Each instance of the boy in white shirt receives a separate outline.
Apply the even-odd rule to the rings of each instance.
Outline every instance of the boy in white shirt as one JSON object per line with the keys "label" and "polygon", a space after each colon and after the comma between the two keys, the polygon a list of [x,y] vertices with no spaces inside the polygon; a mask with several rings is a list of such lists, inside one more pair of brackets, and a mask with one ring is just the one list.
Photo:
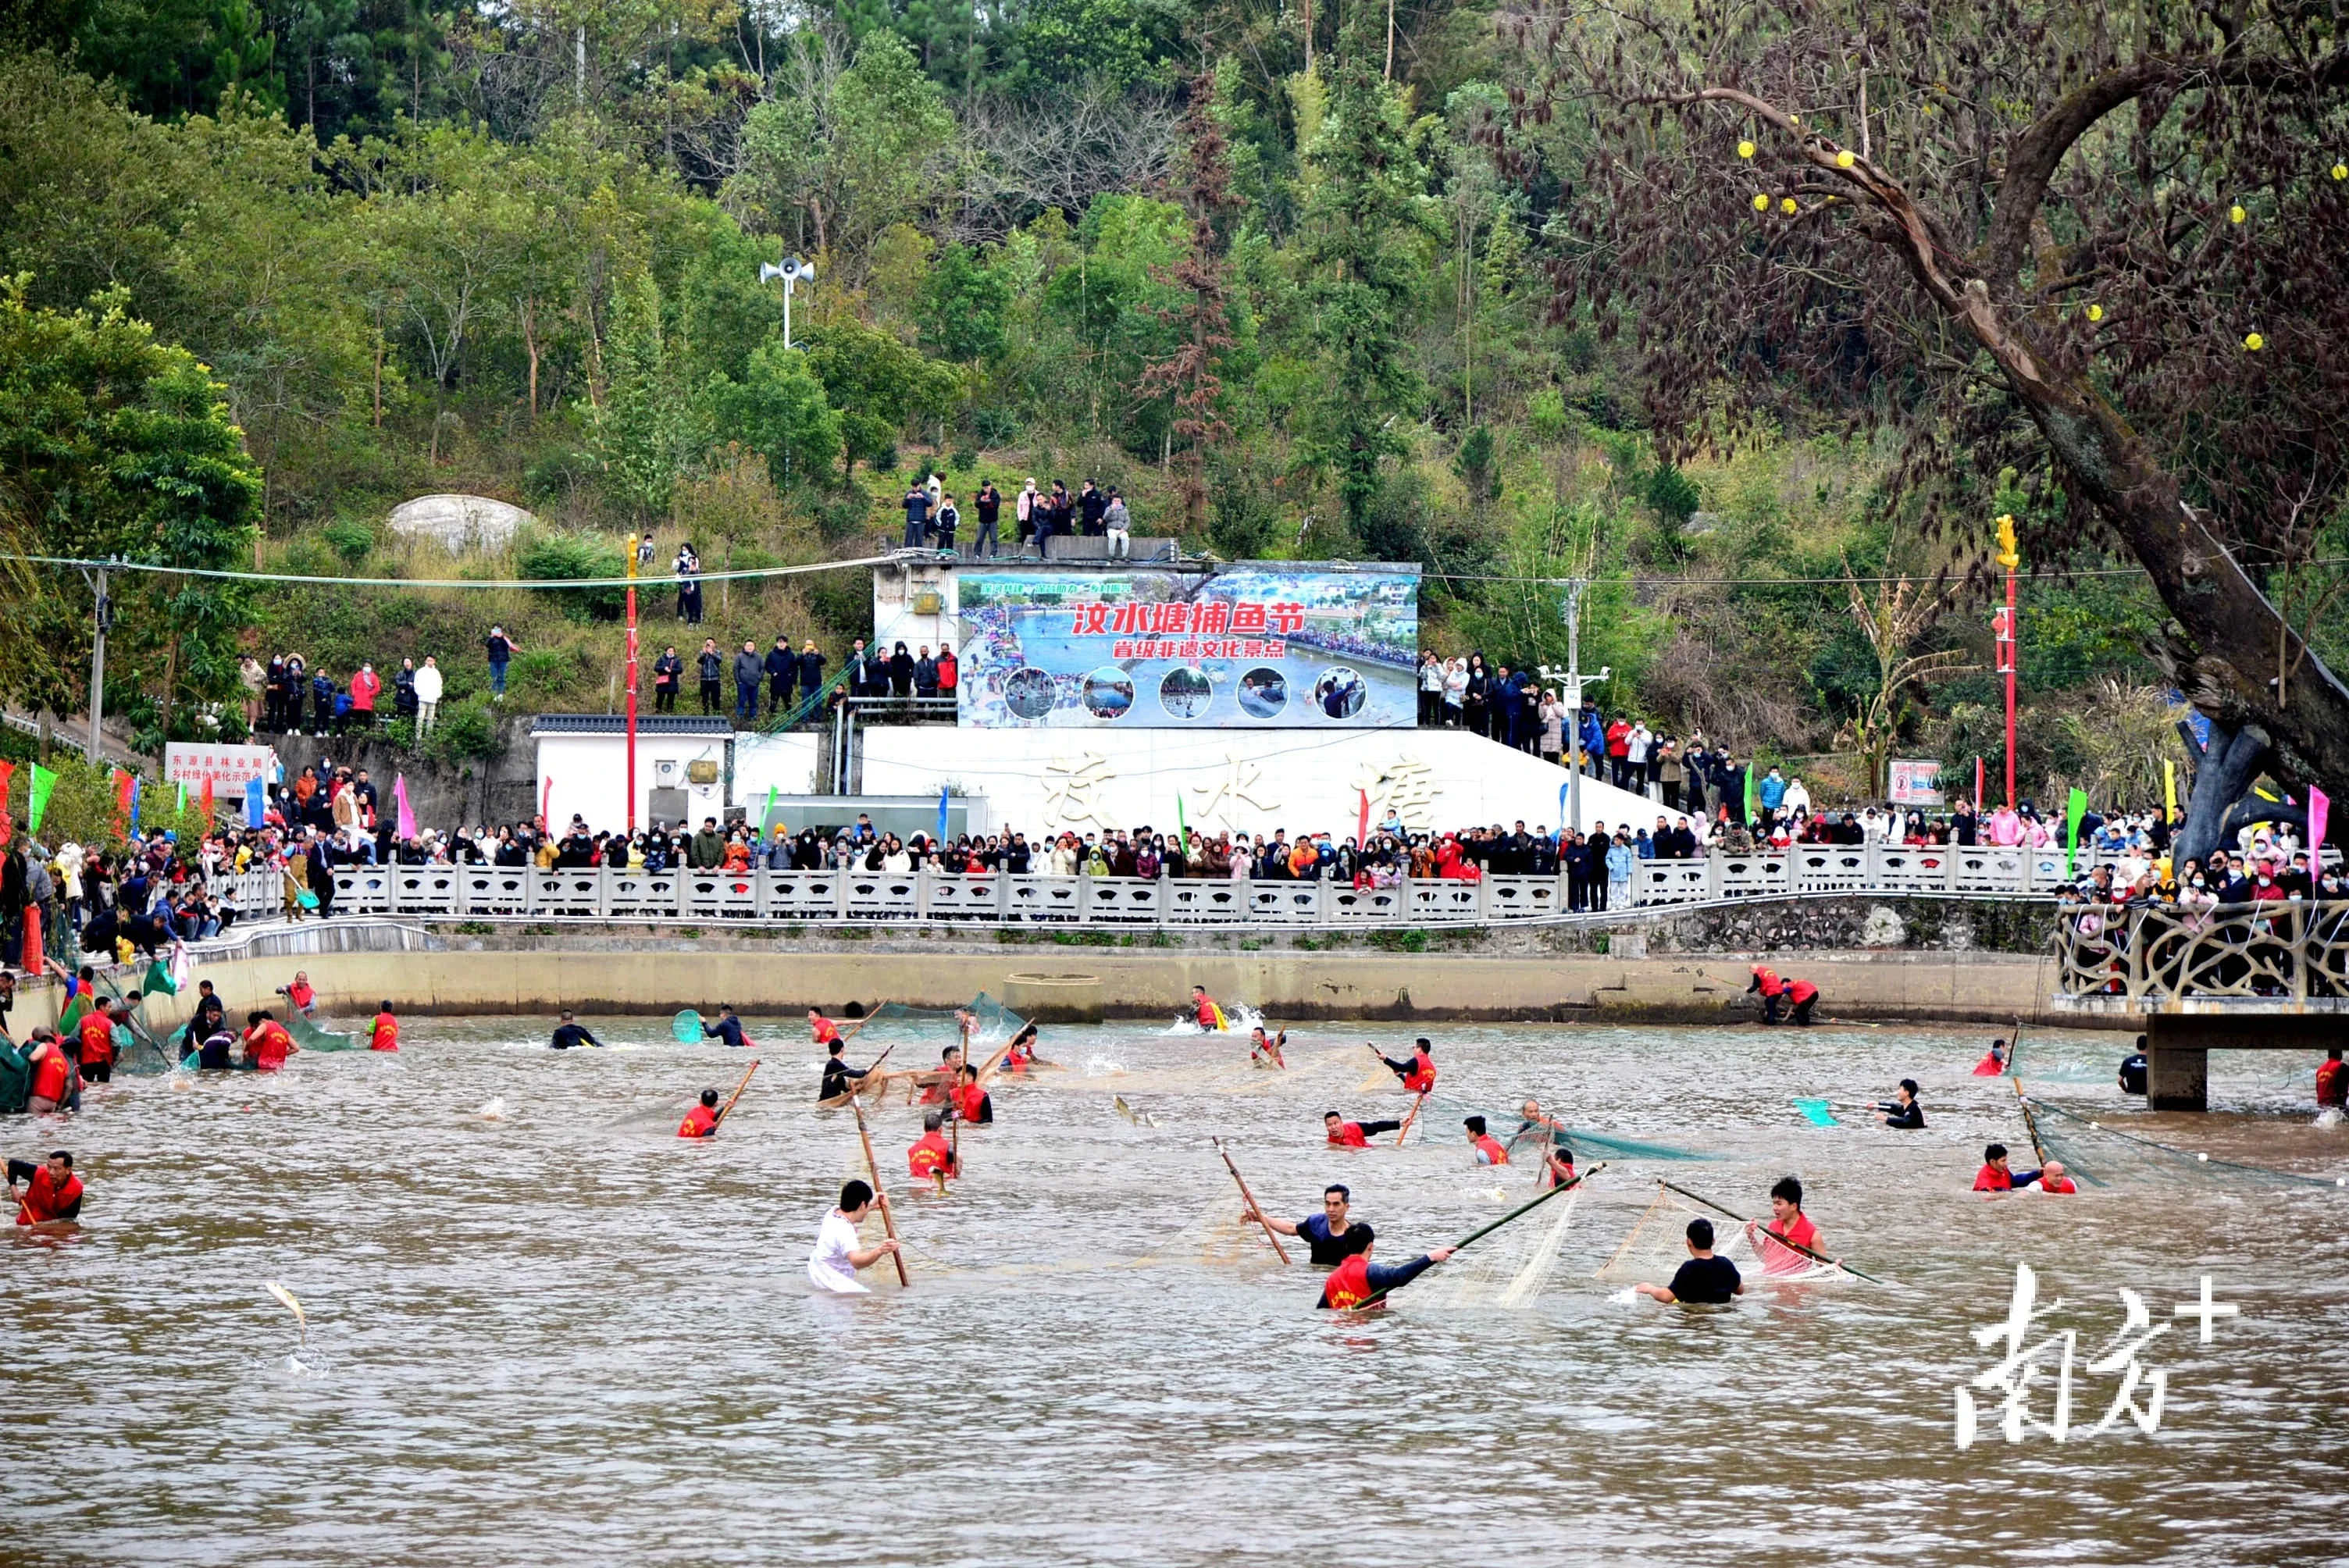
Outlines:
{"label": "boy in white shirt", "polygon": [[819,1290],[833,1294],[865,1294],[868,1289],[854,1276],[858,1272],[899,1251],[899,1243],[892,1237],[868,1248],[860,1246],[859,1226],[874,1203],[873,1189],[862,1180],[852,1180],[843,1184],[838,1207],[823,1219],[807,1264],[810,1280]]}

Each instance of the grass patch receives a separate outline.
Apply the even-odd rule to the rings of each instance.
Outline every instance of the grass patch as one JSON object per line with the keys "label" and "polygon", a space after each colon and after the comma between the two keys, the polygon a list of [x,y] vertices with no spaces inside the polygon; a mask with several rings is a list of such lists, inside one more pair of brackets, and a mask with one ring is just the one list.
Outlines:
{"label": "grass patch", "polygon": [[849,925],[839,929],[836,934],[839,940],[855,942],[871,941],[874,934],[872,928],[868,926]]}
{"label": "grass patch", "polygon": [[459,923],[449,929],[455,934],[473,936],[485,936],[492,934],[496,928],[488,923],[476,921],[466,921]]}
{"label": "grass patch", "polygon": [[1402,953],[1424,953],[1428,946],[1428,932],[1415,928],[1408,930],[1382,930],[1371,933],[1369,938],[1371,946],[1384,951]]}
{"label": "grass patch", "polygon": [[1243,938],[1238,944],[1239,950],[1243,952],[1257,952],[1265,946],[1263,940],[1256,938]]}
{"label": "grass patch", "polygon": [[701,928],[695,926],[688,926],[680,929],[679,935],[687,941],[697,941],[700,939],[703,934]]}
{"label": "grass patch", "polygon": [[[1118,938],[1112,933],[1094,931],[1052,932],[1050,939],[1055,944],[1068,946],[1105,947],[1118,944]],[[1131,937],[1125,941],[1130,944]]]}

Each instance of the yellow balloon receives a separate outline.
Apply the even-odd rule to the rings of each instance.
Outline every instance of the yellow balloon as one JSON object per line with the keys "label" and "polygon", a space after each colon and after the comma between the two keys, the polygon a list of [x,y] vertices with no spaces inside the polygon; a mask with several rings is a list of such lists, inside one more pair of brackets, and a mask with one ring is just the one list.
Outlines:
{"label": "yellow balloon", "polygon": [[2231,206],[2228,214],[2230,222],[2239,225],[2246,222],[2248,214],[2245,209],[2239,204]]}
{"label": "yellow balloon", "polygon": [[1795,215],[1798,211],[1798,204],[1795,199],[1790,196],[1781,199],[1781,211],[1787,215]]}
{"label": "yellow balloon", "polygon": [[2262,335],[2255,331],[2247,335],[2243,341],[2244,347],[2249,351],[2257,352],[2265,346]]}
{"label": "yellow balloon", "polygon": [[2096,323],[2102,321],[2104,315],[2103,307],[2097,304],[2091,304],[2086,308],[2085,314],[2088,320],[2092,323]]}
{"label": "yellow balloon", "polygon": [[1837,166],[1840,169],[1847,170],[1853,167],[1855,162],[1855,155],[1848,150],[1838,151],[1836,160]]}
{"label": "yellow balloon", "polygon": [[1742,139],[1737,145],[1737,154],[1743,160],[1750,160],[1755,156],[1756,145],[1749,139]]}
{"label": "yellow balloon", "polygon": [[1757,212],[1766,212],[1770,204],[1770,200],[1765,193],[1756,193],[1753,199],[1753,206]]}

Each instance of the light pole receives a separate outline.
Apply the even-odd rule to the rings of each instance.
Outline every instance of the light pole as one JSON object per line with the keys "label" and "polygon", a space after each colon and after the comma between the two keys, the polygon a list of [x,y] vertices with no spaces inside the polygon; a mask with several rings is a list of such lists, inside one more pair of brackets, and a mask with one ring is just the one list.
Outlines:
{"label": "light pole", "polygon": [[2016,573],[2020,561],[2014,524],[2011,514],[2002,514],[1996,520],[2000,550],[1996,559],[2005,571],[2005,605],[1993,613],[1998,670],[2004,679],[2004,777],[2006,810],[2013,811],[2015,800],[2016,682],[2019,644],[2016,601]]}
{"label": "light pole", "polygon": [[101,723],[104,697],[106,640],[112,618],[112,608],[108,592],[108,568],[102,564],[96,568],[94,584],[95,623],[87,755],[93,765],[101,759]]}
{"label": "light pole", "polygon": [[[1582,768],[1584,757],[1580,722],[1584,678],[1578,665],[1578,626],[1580,601],[1588,585],[1588,579],[1567,579],[1563,614],[1568,635],[1568,666],[1562,676],[1567,711],[1564,722],[1571,761],[1568,789],[1568,822],[1561,824],[1561,830],[1579,830]],[[1604,665],[1591,679],[1595,682],[1608,680],[1612,669]],[[1545,680],[1557,676],[1559,673],[1544,666],[1538,672]]]}
{"label": "light pole", "polygon": [[638,569],[639,538],[632,533],[627,545],[627,587],[626,593],[626,819],[627,834],[633,839],[636,825],[636,778],[638,689],[638,634],[636,582]]}
{"label": "light pole", "polygon": [[792,295],[795,284],[802,282],[812,283],[816,272],[813,263],[794,256],[781,264],[761,263],[760,281],[763,283],[779,277],[783,283],[783,338],[786,349],[792,346],[791,319]]}

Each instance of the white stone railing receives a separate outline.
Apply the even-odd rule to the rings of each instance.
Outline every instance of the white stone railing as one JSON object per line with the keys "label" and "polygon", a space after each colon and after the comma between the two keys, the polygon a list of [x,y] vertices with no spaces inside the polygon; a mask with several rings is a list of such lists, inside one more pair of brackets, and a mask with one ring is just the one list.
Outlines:
{"label": "white stone railing", "polygon": [[[1412,879],[1391,887],[1360,890],[1343,882],[1072,877],[999,873],[560,870],[443,865],[347,867],[336,872],[335,913],[425,919],[953,923],[1129,927],[1382,927],[1476,926],[1555,919],[1568,913],[1568,884],[1563,877],[1493,876],[1475,882]],[[1649,908],[1806,894],[1869,893],[2048,898],[2065,882],[2062,851],[1990,849],[1812,846],[1754,855],[1637,862],[1630,891],[1633,906]]]}

